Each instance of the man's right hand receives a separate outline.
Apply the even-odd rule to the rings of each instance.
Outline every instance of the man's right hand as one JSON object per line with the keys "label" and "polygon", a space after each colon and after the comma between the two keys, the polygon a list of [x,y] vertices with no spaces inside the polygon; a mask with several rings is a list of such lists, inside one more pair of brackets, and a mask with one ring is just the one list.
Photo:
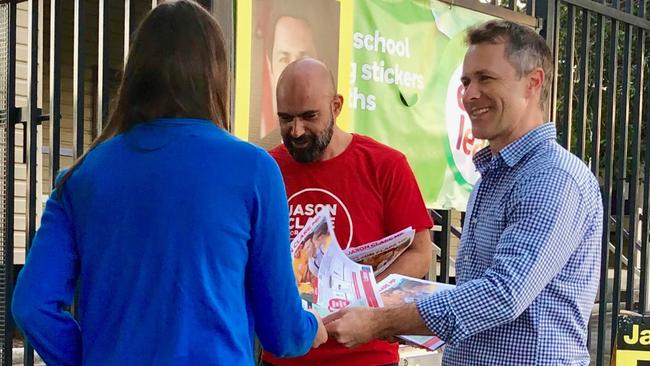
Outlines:
{"label": "man's right hand", "polygon": [[339,343],[349,348],[355,347],[368,342],[373,339],[379,338],[379,332],[381,328],[378,326],[384,319],[376,315],[378,311],[382,311],[384,309],[375,309],[360,307],[347,307],[327,316],[325,320],[328,333],[334,337]]}
{"label": "man's right hand", "polygon": [[312,345],[312,348],[317,348],[328,340],[328,336],[327,331],[321,317],[320,316],[315,310],[311,309],[307,310],[312,313],[316,318],[318,323],[318,329]]}

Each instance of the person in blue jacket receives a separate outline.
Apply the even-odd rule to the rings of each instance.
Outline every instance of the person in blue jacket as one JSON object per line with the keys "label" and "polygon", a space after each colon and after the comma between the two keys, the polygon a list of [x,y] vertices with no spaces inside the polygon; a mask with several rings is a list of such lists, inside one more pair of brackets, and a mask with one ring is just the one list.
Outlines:
{"label": "person in blue jacket", "polygon": [[[228,54],[220,27],[210,14],[194,2],[184,0],[162,3],[148,14],[137,31],[120,86],[116,107],[105,129],[89,149],[71,168],[61,174],[43,212],[41,224],[15,288],[12,309],[15,321],[47,365],[253,365],[253,335],[258,337],[263,347],[278,355],[298,356],[326,341],[327,334],[319,316],[303,310],[293,275],[289,250],[288,207],[279,167],[265,151],[230,135],[226,130],[228,124],[229,82]],[[72,303],[77,283],[80,288],[78,321],[65,309]]]}

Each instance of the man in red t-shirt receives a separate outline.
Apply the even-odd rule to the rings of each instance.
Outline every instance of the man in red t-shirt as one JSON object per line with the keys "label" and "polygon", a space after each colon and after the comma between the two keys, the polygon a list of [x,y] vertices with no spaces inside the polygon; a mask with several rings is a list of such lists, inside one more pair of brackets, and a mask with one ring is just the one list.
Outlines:
{"label": "man in red t-shirt", "polygon": [[[368,137],[343,131],[334,123],[343,106],[343,97],[336,93],[333,77],[325,65],[317,60],[305,58],[288,65],[278,80],[277,93],[278,114],[283,143],[270,152],[277,162],[282,172],[286,187],[290,212],[290,231],[292,240],[309,219],[324,207],[329,207],[333,215],[335,234],[342,249],[358,246],[384,237],[410,226],[416,231],[414,242],[377,280],[381,280],[392,272],[420,278],[427,273],[433,255],[429,230],[432,224],[413,174],[403,154]],[[291,366],[296,365],[347,365],[351,366],[396,365],[399,361],[397,344],[376,340],[353,349],[348,349],[332,340],[302,357],[294,358],[277,358],[267,352],[263,354],[263,365]]]}

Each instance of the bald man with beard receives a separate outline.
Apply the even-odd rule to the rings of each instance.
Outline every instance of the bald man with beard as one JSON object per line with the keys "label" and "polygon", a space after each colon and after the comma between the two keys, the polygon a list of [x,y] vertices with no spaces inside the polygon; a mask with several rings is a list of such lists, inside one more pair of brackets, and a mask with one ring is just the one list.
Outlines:
{"label": "bald man with beard", "polygon": [[[342,249],[358,246],[384,237],[410,226],[416,231],[414,242],[377,280],[394,273],[420,278],[428,272],[432,256],[432,248],[429,229],[433,226],[411,168],[403,154],[366,136],[345,132],[335,122],[343,107],[344,99],[337,91],[331,72],[322,62],[309,58],[303,58],[288,65],[279,78],[277,88],[278,117],[283,143],[270,152],[279,165],[285,182],[290,210],[290,232],[293,239],[310,217],[315,216],[318,207],[329,207],[333,215],[336,238]],[[397,344],[375,340],[354,349],[347,349],[336,342],[329,342],[300,358],[278,358],[268,353],[263,354],[264,365],[290,366],[295,365],[397,365],[399,361]]]}

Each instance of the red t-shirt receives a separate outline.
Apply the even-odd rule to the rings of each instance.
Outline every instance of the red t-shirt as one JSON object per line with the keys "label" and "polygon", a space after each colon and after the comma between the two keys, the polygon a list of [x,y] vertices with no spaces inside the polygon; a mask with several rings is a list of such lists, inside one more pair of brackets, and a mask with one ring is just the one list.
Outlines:
{"label": "red t-shirt", "polygon": [[[340,155],[328,160],[305,164],[296,162],[282,144],[269,152],[276,160],[282,172],[287,191],[290,217],[290,232],[292,240],[309,219],[326,204],[332,209],[335,234],[342,249],[358,246],[381,238],[410,226],[417,231],[432,227],[432,222],[425,206],[414,176],[403,154],[368,137],[354,134],[351,143]],[[293,358],[277,358],[268,353],[263,354],[263,360],[278,366],[309,365],[381,365],[399,362],[397,343],[374,341],[353,349],[348,349],[331,339],[327,343],[301,357]]]}

